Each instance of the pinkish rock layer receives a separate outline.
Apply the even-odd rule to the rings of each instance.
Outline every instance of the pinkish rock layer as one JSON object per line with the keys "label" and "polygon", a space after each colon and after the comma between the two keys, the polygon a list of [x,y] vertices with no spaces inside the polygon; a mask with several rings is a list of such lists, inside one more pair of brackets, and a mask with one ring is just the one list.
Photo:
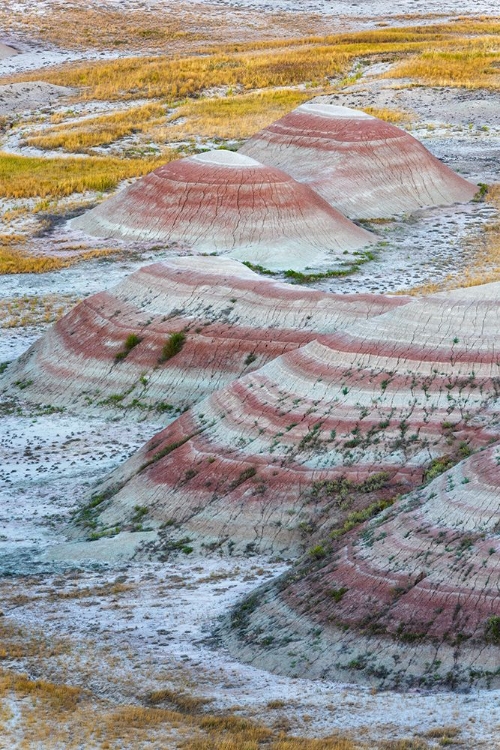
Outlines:
{"label": "pinkish rock layer", "polygon": [[72,222],[72,226],[89,234],[104,237],[117,237],[149,242],[179,243],[201,252],[225,254],[275,270],[302,270],[306,268],[338,265],[349,261],[349,253],[372,243],[374,236],[351,222],[334,209],[308,187],[299,183],[280,170],[266,166],[242,154],[219,150],[186,158],[161,167]]}
{"label": "pinkish rock layer", "polygon": [[500,684],[500,596],[498,588],[500,577],[500,448],[498,444],[459,463],[423,489],[415,491],[355,531],[325,543],[299,562],[288,576],[253,596],[251,608],[247,602],[234,613],[226,635],[234,653],[260,667],[299,676],[372,682],[383,687],[422,686],[467,686],[474,683],[490,686]]}
{"label": "pinkish rock layer", "polygon": [[[261,277],[234,260],[209,257],[176,258],[144,267],[110,290],[90,297],[59,321],[15,363],[11,365],[2,380],[19,393],[16,383],[23,385],[22,395],[32,401],[74,408],[89,406],[100,409],[119,408],[124,413],[134,410],[154,416],[161,410],[183,409],[224,385],[287,351],[373,315],[378,315],[408,302],[408,298],[365,295],[331,295]],[[181,351],[166,361],[162,361],[162,350],[171,333],[185,332],[185,341]],[[125,342],[131,334],[141,340],[123,359],[116,359],[125,349]]]}
{"label": "pinkish rock layer", "polygon": [[421,483],[433,461],[440,460],[444,468],[498,437],[498,351],[500,334],[497,323],[500,283],[427,298],[398,308],[374,319],[357,323],[349,331],[331,335],[327,345],[316,341],[287,353],[208,397],[155,437],[104,485],[113,496],[103,508],[99,521],[103,529],[130,524],[136,504],[147,507],[152,525],[171,524],[159,534],[166,551],[187,535],[193,543],[294,553],[342,523],[352,512],[411,490]]}
{"label": "pinkish rock layer", "polygon": [[349,217],[364,219],[386,217],[414,211],[419,208],[465,202],[471,199],[477,191],[476,187],[458,175],[437,159],[418,141],[403,130],[360,111],[334,105],[306,103],[252,137],[239,152],[284,170],[297,180],[310,186],[330,204]]}

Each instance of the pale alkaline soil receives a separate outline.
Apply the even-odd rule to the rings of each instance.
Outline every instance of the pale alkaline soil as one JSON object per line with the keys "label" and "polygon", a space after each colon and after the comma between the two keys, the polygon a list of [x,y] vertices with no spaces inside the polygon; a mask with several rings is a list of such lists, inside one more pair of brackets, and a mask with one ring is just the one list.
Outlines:
{"label": "pale alkaline soil", "polygon": [[13,75],[17,73],[26,72],[69,62],[75,62],[81,60],[102,60],[115,58],[120,56],[116,53],[97,52],[93,53],[76,51],[64,51],[55,49],[33,48],[26,49],[26,44],[16,39],[8,42],[16,46],[17,54],[13,56],[9,56],[4,59],[0,59],[0,75]]}
{"label": "pale alkaline soil", "polygon": [[[190,5],[207,5],[237,10],[281,11],[305,14],[317,14],[345,19],[385,20],[390,13],[392,25],[406,15],[417,15],[423,17],[434,15],[442,16],[470,15],[495,15],[498,11],[498,3],[494,0],[420,0],[401,0],[395,5],[387,0],[194,0]],[[124,10],[149,10],[157,12],[166,11],[173,6],[175,0],[105,0],[101,3],[96,0],[89,0],[88,5]],[[35,9],[42,16],[45,10],[55,4],[52,0],[20,0],[11,3],[12,10],[31,12]],[[406,23],[412,19],[405,19]]]}
{"label": "pale alkaline soil", "polygon": [[[149,690],[170,687],[210,699],[209,710],[233,710],[311,736],[322,736],[340,729],[364,740],[415,736],[441,726],[460,726],[461,748],[497,748],[500,723],[500,691],[456,694],[374,693],[367,689],[343,684],[278,677],[234,661],[210,636],[220,617],[255,586],[286,569],[283,562],[261,558],[233,559],[181,557],[160,563],[147,561],[143,556],[129,562],[120,559],[120,553],[127,553],[148,534],[131,534],[85,544],[61,544],[65,524],[81,498],[102,474],[120,462],[158,426],[127,426],[94,420],[86,422],[56,413],[49,417],[3,416],[2,421],[0,493],[0,598],[6,624],[23,625],[30,633],[43,632],[46,638],[69,638],[73,648],[70,659],[67,654],[46,664],[37,659],[27,659],[21,664],[32,676],[84,686],[116,703],[141,701]],[[280,700],[284,705],[269,709],[268,702]]]}
{"label": "pale alkaline soil", "polygon": [[464,14],[488,14],[495,15],[498,11],[498,3],[494,0],[464,0],[460,2],[456,0],[401,0],[396,4],[391,3],[387,0],[276,0],[276,2],[269,0],[216,0],[215,4],[220,4],[235,8],[248,8],[262,10],[276,10],[279,6],[280,10],[309,13],[317,13],[331,16],[369,18],[386,18],[389,12],[400,15],[411,14],[425,16],[433,14],[442,15],[450,14],[455,17],[457,13]]}
{"label": "pale alkaline soil", "polygon": [[97,419],[86,420],[61,414],[44,414],[44,408],[32,408],[24,413],[22,406],[10,401],[0,405],[2,416],[2,426],[0,437],[0,571],[33,570],[42,563],[41,553],[55,543],[70,517],[69,513],[100,477],[125,460],[159,429],[160,425],[135,425],[117,424]]}

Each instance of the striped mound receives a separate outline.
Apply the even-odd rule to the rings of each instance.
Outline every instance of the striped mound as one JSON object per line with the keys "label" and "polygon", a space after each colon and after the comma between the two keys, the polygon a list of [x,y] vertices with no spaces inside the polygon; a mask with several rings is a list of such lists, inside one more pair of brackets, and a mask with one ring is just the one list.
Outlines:
{"label": "striped mound", "polygon": [[374,236],[351,222],[330,206],[312,190],[278,169],[264,165],[247,156],[227,151],[219,150],[197,155],[162,166],[88,212],[72,221],[72,226],[89,234],[104,237],[116,237],[152,243],[177,243],[200,252],[224,254],[275,270],[303,270],[309,267],[340,266],[351,259],[348,254],[374,242]]}
{"label": "striped mound", "polygon": [[226,627],[226,636],[233,652],[260,667],[298,676],[371,682],[383,687],[443,687],[500,686],[500,598],[498,587],[500,572],[500,442],[495,446],[466,459],[431,482],[425,488],[411,493],[365,525],[315,550],[300,561],[284,579],[253,595],[252,608],[240,607]]}
{"label": "striped mound", "polygon": [[227,258],[192,257],[178,258],[144,267],[110,290],[88,298],[60,320],[17,361],[10,366],[2,378],[17,393],[21,382],[23,398],[52,405],[119,411],[124,416],[134,412],[156,418],[162,410],[171,415],[280,355],[317,338],[326,338],[339,329],[407,303],[409,298],[365,295],[331,295],[259,276],[242,264]]}
{"label": "striped mound", "polygon": [[403,130],[363,112],[334,105],[306,103],[253,136],[239,152],[285,171],[297,180],[310,186],[330,204],[347,216],[360,219],[381,218],[414,211],[420,208],[469,201],[477,191],[476,187],[458,175],[437,159],[418,141]]}
{"label": "striped mound", "polygon": [[400,307],[374,319],[356,323],[348,330],[289,352],[212,394],[160,433],[107,481],[104,490],[111,497],[101,509],[100,522],[103,529],[130,524],[137,503],[148,508],[150,522],[160,528],[163,548],[168,550],[176,539],[188,536],[193,543],[232,549],[296,553],[341,524],[352,514],[416,488],[435,467],[447,468],[498,437],[498,365],[495,354],[500,342],[497,321],[500,283],[426,298]]}

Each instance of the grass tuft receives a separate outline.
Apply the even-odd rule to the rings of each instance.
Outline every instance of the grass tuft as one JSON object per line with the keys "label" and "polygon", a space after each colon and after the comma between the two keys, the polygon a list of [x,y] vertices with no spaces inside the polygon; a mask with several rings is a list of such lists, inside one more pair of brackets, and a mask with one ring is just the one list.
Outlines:
{"label": "grass tuft", "polygon": [[186,336],[184,332],[181,331],[172,333],[164,345],[159,359],[159,363],[164,363],[173,357],[181,351],[186,341]]}

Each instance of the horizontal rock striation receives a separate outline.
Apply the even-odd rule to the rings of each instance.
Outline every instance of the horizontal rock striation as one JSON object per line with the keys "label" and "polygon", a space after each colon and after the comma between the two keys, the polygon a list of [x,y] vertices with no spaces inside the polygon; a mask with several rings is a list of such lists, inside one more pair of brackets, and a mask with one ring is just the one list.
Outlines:
{"label": "horizontal rock striation", "polygon": [[15,363],[10,366],[1,381],[31,401],[77,409],[82,407],[131,411],[154,416],[163,411],[168,415],[185,408],[236,378],[257,368],[287,351],[373,315],[378,315],[408,302],[408,298],[365,295],[331,295],[261,277],[242,264],[230,259],[209,257],[176,258],[144,267],[110,290],[88,298],[60,320]]}
{"label": "horizontal rock striation", "polygon": [[98,518],[102,529],[128,526],[138,503],[146,509],[151,523],[162,526],[163,549],[172,549],[181,538],[210,547],[296,553],[347,521],[352,514],[394,499],[498,437],[498,349],[500,333],[496,324],[500,283],[439,295],[399,307],[376,318],[354,324],[348,332],[335,333],[322,343],[315,341],[287,353],[212,394],[164,430],[106,482],[105,489],[111,496]]}
{"label": "horizontal rock striation", "polygon": [[257,666],[299,676],[372,682],[383,687],[433,686],[462,687],[474,684],[497,687],[500,683],[500,598],[498,587],[500,572],[500,443],[468,458],[420,489],[413,492],[361,527],[312,550],[284,579],[260,591],[236,610],[224,629],[232,651]]}
{"label": "horizontal rock striation", "polygon": [[478,188],[459,176],[437,159],[418,141],[403,130],[360,111],[329,104],[306,103],[256,134],[244,145],[240,152],[285,171],[297,180],[310,186],[331,205],[347,216],[360,219],[381,218],[414,211],[420,208],[469,201],[474,195]]}
{"label": "horizontal rock striation", "polygon": [[376,237],[343,216],[307,186],[299,183],[278,169],[266,166],[242,154],[219,150],[182,159],[160,167],[93,209],[72,221],[72,226],[89,234],[108,238],[116,237],[152,243],[177,243],[201,252],[224,254],[275,270],[303,270],[309,267],[341,265],[350,260],[349,254],[372,243]]}

